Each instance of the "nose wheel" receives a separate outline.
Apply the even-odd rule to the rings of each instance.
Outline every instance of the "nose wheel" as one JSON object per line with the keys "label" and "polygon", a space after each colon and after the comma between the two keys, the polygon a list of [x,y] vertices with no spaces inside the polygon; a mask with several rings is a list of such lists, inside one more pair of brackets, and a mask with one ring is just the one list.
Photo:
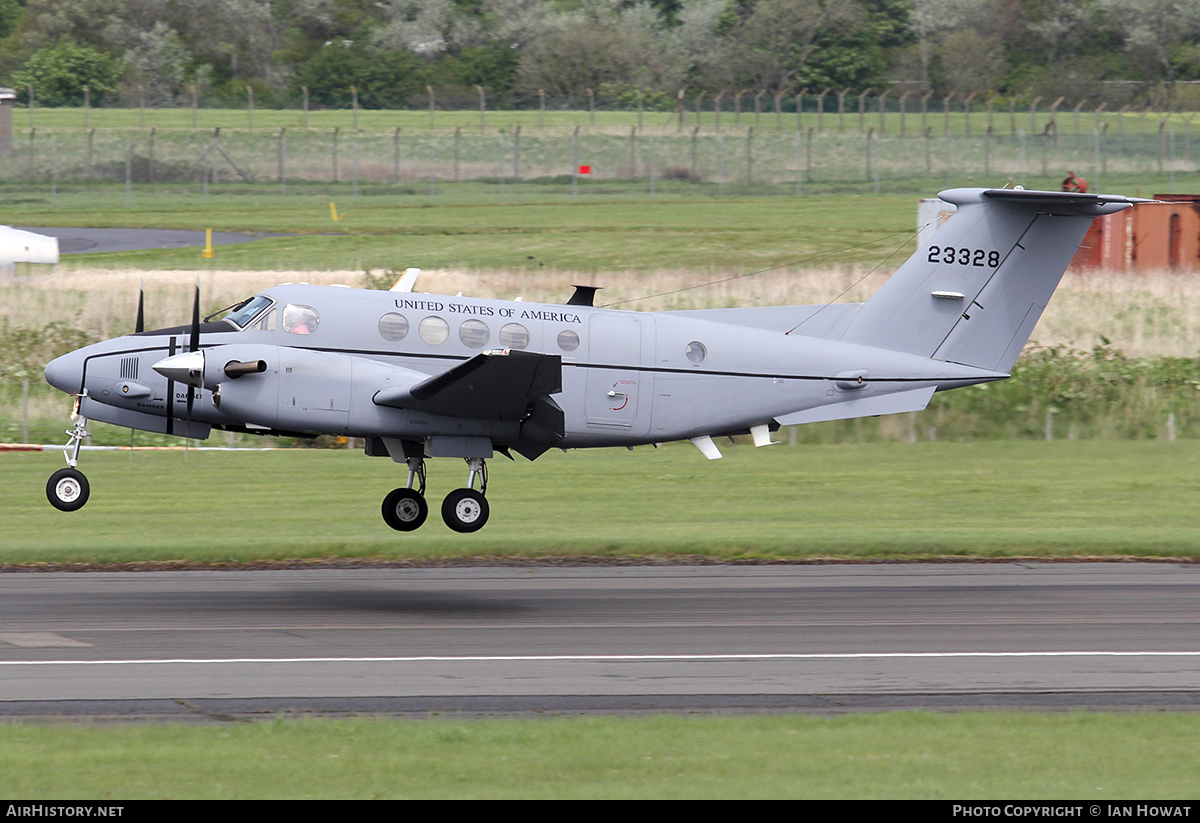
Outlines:
{"label": "nose wheel", "polygon": [[90,492],[89,484],[83,473],[74,468],[63,468],[52,474],[47,483],[46,491],[49,502],[58,510],[66,512],[79,510],[87,502]]}
{"label": "nose wheel", "polygon": [[[471,533],[483,528],[489,517],[490,509],[485,497],[487,485],[487,474],[485,461],[481,458],[468,458],[467,462],[469,469],[468,483],[466,488],[457,489],[449,493],[444,500],[441,507],[442,518],[449,528],[460,533]],[[399,531],[412,531],[424,524],[428,515],[428,504],[425,498],[425,473],[424,462],[420,457],[407,460],[409,468],[408,483],[406,487],[395,489],[384,498],[382,505],[382,516],[387,525]],[[477,481],[480,489],[474,488]]]}

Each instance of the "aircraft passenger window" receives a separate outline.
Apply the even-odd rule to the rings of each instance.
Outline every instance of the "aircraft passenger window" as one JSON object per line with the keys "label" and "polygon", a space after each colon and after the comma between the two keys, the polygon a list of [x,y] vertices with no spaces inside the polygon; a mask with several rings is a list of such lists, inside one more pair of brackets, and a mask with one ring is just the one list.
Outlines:
{"label": "aircraft passenger window", "polygon": [[524,349],[528,347],[530,340],[530,336],[529,332],[523,325],[516,323],[509,323],[502,327],[499,332],[499,342],[502,347],[513,349]]}
{"label": "aircraft passenger window", "polygon": [[289,304],[283,310],[282,326],[285,332],[296,334],[310,334],[315,331],[319,323],[319,316],[316,310],[308,306]]}
{"label": "aircraft passenger window", "polygon": [[572,352],[579,348],[580,342],[580,337],[574,332],[569,330],[565,330],[558,335],[557,342],[560,349],[566,352]]}
{"label": "aircraft passenger window", "polygon": [[484,322],[474,319],[468,319],[461,324],[459,330],[459,337],[462,343],[471,348],[480,348],[488,342],[490,335],[490,330]]}
{"label": "aircraft passenger window", "polygon": [[404,316],[394,312],[383,315],[380,319],[378,325],[378,331],[385,340],[396,342],[403,340],[409,332],[409,322]]}
{"label": "aircraft passenger window", "polygon": [[703,362],[707,354],[707,349],[703,344],[697,341],[692,341],[686,347],[685,352],[688,360],[695,364]]}
{"label": "aircraft passenger window", "polygon": [[447,322],[442,318],[435,316],[428,316],[421,321],[419,325],[419,333],[422,339],[427,343],[431,345],[439,345],[443,343],[448,339],[449,333],[449,328]]}

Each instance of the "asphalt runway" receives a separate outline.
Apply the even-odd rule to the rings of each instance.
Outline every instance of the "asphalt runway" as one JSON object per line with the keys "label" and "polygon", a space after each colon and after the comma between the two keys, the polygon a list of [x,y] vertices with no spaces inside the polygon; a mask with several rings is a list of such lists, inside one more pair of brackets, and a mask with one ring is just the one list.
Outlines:
{"label": "asphalt runway", "polygon": [[906,708],[1200,708],[1200,565],[1153,563],[968,563],[942,564],[691,566],[558,566],[91,573],[0,573],[0,717],[71,716],[214,720],[292,713],[443,713],[470,714],[678,711],[843,711]]}
{"label": "asphalt runway", "polygon": [[[164,229],[130,228],[15,227],[22,230],[58,238],[60,255],[66,254],[127,251],[149,249],[167,249],[193,247],[203,247],[207,239],[204,231]],[[248,234],[225,232],[212,232],[212,242],[214,246],[251,242],[273,234]]]}

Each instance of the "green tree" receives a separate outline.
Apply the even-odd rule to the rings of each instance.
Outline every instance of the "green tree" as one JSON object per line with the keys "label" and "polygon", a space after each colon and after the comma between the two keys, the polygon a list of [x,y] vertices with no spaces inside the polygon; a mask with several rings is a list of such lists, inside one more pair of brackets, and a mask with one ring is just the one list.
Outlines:
{"label": "green tree", "polygon": [[69,39],[38,49],[19,71],[14,73],[13,81],[19,91],[24,91],[27,86],[32,86],[38,103],[48,106],[81,105],[83,100],[83,85],[89,86],[92,103],[100,103],[108,95],[115,91],[123,70],[123,62],[87,46],[80,45]]}
{"label": "green tree", "polygon": [[351,85],[357,88],[359,105],[368,108],[399,108],[407,106],[413,98],[424,93],[425,79],[425,64],[423,59],[412,53],[398,50],[371,51],[360,44],[345,46],[339,42],[327,46],[299,69],[294,80],[294,87],[306,86],[313,104],[335,107],[349,107],[352,98]]}

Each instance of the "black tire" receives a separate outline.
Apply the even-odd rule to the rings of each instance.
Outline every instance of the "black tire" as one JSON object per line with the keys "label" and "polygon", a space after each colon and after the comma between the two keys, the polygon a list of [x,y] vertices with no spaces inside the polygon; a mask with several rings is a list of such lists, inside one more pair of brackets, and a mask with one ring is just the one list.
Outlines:
{"label": "black tire", "polygon": [[447,526],[456,532],[471,533],[479,530],[486,524],[490,512],[488,504],[483,494],[472,489],[463,488],[452,491],[444,500],[442,506],[442,517]]}
{"label": "black tire", "polygon": [[58,469],[47,481],[46,492],[49,502],[57,509],[65,512],[76,511],[84,506],[90,496],[90,486],[83,473],[73,468]]}
{"label": "black tire", "polygon": [[420,527],[425,521],[428,515],[428,505],[424,497],[413,489],[405,488],[397,488],[388,494],[384,499],[382,506],[382,513],[384,521],[392,528],[399,531],[412,531]]}

